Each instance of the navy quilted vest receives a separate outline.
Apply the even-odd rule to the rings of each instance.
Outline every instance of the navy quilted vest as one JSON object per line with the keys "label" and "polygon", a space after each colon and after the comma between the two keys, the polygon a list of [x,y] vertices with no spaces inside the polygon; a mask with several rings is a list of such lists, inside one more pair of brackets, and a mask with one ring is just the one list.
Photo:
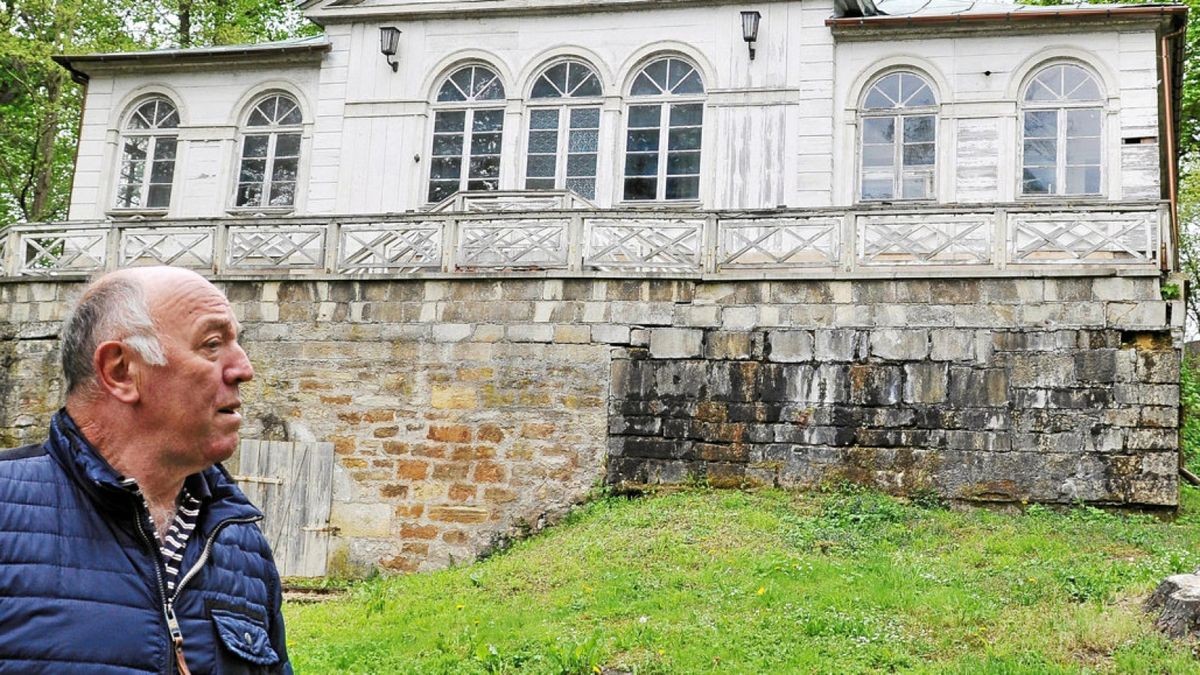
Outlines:
{"label": "navy quilted vest", "polygon": [[284,639],[279,578],[266,541],[256,523],[261,517],[220,466],[201,473],[208,498],[185,552],[176,595],[167,599],[160,578],[161,561],[140,500],[118,485],[116,472],[86,442],[64,410],[52,419],[49,438],[44,444],[0,452],[0,673],[173,673],[176,668],[167,611],[168,600],[179,624],[188,666],[192,673],[290,673]]}

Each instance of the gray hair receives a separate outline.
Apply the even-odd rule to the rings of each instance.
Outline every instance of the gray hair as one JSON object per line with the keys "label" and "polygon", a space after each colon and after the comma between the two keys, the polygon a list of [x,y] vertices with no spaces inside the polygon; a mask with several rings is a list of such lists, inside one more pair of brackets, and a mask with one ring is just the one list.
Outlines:
{"label": "gray hair", "polygon": [[61,332],[62,345],[61,358],[67,393],[71,394],[94,383],[96,376],[93,366],[93,357],[98,346],[105,341],[119,341],[136,353],[147,363],[158,366],[166,365],[166,359],[140,283],[134,280],[118,277],[110,277],[93,283],[84,293],[65,320]]}

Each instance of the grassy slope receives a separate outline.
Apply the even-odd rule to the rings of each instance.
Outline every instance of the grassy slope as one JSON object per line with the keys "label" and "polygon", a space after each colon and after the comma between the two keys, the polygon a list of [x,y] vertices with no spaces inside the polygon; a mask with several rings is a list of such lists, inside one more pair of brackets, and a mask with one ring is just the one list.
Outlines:
{"label": "grassy slope", "polygon": [[919,507],[855,489],[812,494],[691,491],[637,500],[604,499],[583,508],[566,523],[487,561],[438,573],[375,580],[353,586],[346,600],[322,605],[287,607],[291,654],[299,672],[456,673],[484,672],[583,673],[610,667],[643,673],[716,672],[936,672],[1003,673],[1103,672],[1166,673],[1200,672],[1189,645],[1175,645],[1157,637],[1139,608],[1140,601],[1168,574],[1191,570],[1200,564],[1200,492],[1185,488],[1182,515],[1174,524],[1080,508],[1064,515],[1035,507],[1020,516]]}

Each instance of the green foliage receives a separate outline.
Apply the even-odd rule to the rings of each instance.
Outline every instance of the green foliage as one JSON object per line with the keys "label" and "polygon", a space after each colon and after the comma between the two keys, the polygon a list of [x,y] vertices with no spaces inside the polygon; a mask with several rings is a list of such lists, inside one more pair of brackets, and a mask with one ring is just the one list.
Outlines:
{"label": "green foliage", "polygon": [[1181,413],[1180,444],[1185,466],[1195,473],[1200,473],[1200,366],[1195,359],[1186,358],[1182,365],[1180,381]]}
{"label": "green foliage", "polygon": [[607,498],[583,507],[567,521],[482,562],[441,572],[363,581],[337,603],[286,606],[290,651],[300,672],[495,673],[597,673],[606,669],[639,673],[715,672],[927,672],[931,673],[1200,672],[1188,646],[1159,639],[1139,603],[1163,577],[1196,567],[1200,542],[1200,492],[1185,487],[1182,513],[1173,523],[1086,507],[1058,511],[1033,505],[1023,515],[954,511],[900,500],[852,486],[837,486],[816,494],[695,490],[635,500]]}

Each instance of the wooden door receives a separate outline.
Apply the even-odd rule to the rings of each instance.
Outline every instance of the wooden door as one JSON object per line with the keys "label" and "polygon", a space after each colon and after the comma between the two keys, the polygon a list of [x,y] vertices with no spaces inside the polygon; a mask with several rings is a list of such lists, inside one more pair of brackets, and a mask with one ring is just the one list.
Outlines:
{"label": "wooden door", "polygon": [[332,491],[333,445],[328,443],[243,440],[240,444],[239,470],[234,477],[248,498],[263,511],[265,517],[260,525],[270,544],[281,576],[313,577],[325,575],[331,533],[329,523]]}

